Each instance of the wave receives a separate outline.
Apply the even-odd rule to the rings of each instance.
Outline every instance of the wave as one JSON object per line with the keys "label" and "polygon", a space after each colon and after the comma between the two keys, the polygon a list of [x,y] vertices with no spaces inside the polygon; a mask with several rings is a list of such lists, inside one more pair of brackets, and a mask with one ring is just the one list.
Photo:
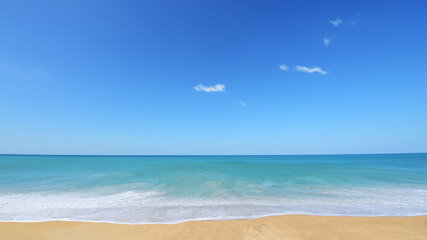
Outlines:
{"label": "wave", "polygon": [[323,194],[304,195],[292,194],[288,196],[280,196],[228,195],[200,197],[178,197],[167,192],[155,191],[129,191],[112,194],[102,194],[94,192],[44,192],[9,194],[0,194],[0,221],[47,221],[58,220],[81,221],[110,222],[132,224],[155,223],[172,223],[197,220],[219,220],[252,218],[272,215],[291,214],[320,215],[355,216],[408,216],[427,215],[427,188],[366,188],[342,189],[332,189],[324,190]]}

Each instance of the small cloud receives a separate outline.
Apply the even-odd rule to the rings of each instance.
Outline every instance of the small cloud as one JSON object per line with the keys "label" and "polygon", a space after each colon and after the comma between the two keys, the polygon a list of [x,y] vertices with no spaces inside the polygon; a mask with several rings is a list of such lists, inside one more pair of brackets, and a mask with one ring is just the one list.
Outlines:
{"label": "small cloud", "polygon": [[282,65],[279,65],[279,68],[285,71],[288,71],[289,69],[290,68],[286,65],[284,64],[280,64]]}
{"label": "small cloud", "polygon": [[352,27],[356,25],[358,23],[354,22],[352,22],[348,24],[348,27]]}
{"label": "small cloud", "polygon": [[201,84],[197,84],[199,85],[194,86],[194,90],[198,91],[211,92],[225,92],[225,85],[223,84],[217,84],[213,86],[205,86]]}
{"label": "small cloud", "polygon": [[323,38],[323,43],[327,48],[329,44],[330,44],[331,40],[330,38]]}
{"label": "small cloud", "polygon": [[0,75],[3,75],[8,79],[12,81],[26,81],[31,80],[35,82],[51,81],[52,78],[50,74],[48,74],[45,72],[38,69],[19,66],[12,64],[8,63],[0,62]]}
{"label": "small cloud", "polygon": [[312,73],[316,72],[322,74],[326,74],[327,72],[323,70],[319,67],[313,67],[309,68],[311,67],[300,66],[296,66],[295,68],[296,70],[301,72]]}
{"label": "small cloud", "polygon": [[244,101],[240,101],[242,102],[238,102],[242,105],[240,106],[246,107],[247,105]]}
{"label": "small cloud", "polygon": [[338,26],[343,22],[341,19],[337,18],[337,19],[329,21],[331,24],[337,27]]}

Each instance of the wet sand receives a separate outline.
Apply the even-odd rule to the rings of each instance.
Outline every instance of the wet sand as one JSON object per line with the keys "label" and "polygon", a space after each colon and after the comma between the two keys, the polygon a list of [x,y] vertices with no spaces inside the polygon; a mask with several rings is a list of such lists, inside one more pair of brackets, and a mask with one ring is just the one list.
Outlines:
{"label": "wet sand", "polygon": [[136,225],[105,223],[59,221],[30,223],[4,222],[0,223],[0,240],[51,240],[55,239],[62,240],[76,239],[81,240],[131,240],[152,239],[156,240],[169,239],[177,240],[182,239],[212,240],[265,239],[275,239],[290,240],[303,239],[330,240],[334,239],[359,240],[363,239],[412,240],[427,240],[427,216],[407,217],[347,217],[323,216],[287,215],[244,220],[210,221],[198,221],[175,224],[150,224]]}

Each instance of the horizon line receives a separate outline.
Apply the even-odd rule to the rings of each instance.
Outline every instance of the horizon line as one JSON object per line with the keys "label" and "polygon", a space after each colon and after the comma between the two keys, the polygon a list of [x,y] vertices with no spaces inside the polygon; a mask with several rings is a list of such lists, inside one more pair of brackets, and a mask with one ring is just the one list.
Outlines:
{"label": "horizon line", "polygon": [[114,156],[121,157],[133,157],[131,156],[138,157],[136,156],[145,157],[156,157],[154,156],[163,157],[177,157],[181,156],[185,157],[186,156],[190,157],[205,156],[317,156],[348,155],[393,155],[416,154],[427,154],[427,152],[397,152],[393,153],[387,152],[389,153],[333,153],[311,154],[33,154],[27,153],[23,154],[17,153],[0,153],[0,156],[107,156],[116,157]]}

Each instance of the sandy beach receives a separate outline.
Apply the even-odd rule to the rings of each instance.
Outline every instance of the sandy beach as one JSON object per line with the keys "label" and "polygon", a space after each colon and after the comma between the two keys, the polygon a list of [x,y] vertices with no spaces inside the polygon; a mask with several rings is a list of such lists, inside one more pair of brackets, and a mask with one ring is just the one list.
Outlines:
{"label": "sandy beach", "polygon": [[286,239],[290,240],[303,239],[376,239],[401,240],[405,239],[418,240],[427,240],[427,216],[407,217],[346,217],[324,216],[284,215],[245,220],[211,221],[198,221],[175,224],[152,224],[136,225],[101,223],[56,221],[52,222],[21,223],[11,222],[0,223],[0,240],[49,240],[57,239],[66,240],[70,239],[89,240],[101,240],[168,239],[231,239]]}

